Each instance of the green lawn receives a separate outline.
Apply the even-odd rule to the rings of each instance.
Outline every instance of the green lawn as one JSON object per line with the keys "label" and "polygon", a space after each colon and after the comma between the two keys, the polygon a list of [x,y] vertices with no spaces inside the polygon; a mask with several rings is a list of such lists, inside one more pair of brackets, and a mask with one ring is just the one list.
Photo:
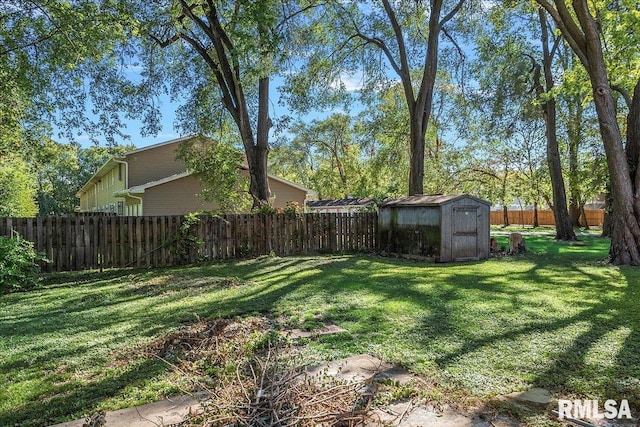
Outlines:
{"label": "green lawn", "polygon": [[[432,378],[435,390],[456,398],[484,399],[533,386],[547,387],[558,396],[629,399],[633,413],[640,408],[640,269],[611,267],[605,262],[609,241],[590,236],[575,244],[558,243],[545,236],[525,237],[530,254],[470,263],[448,264],[426,264],[405,260],[362,255],[270,258],[186,268],[117,271],[51,276],[41,290],[0,296],[0,425],[37,426],[77,418],[97,408],[113,409],[150,401],[191,388],[193,383],[156,358],[126,356],[132,351],[180,326],[205,318],[267,314],[282,325],[310,327],[332,321],[350,333],[310,340],[306,345],[309,360],[337,358],[367,352]],[[501,246],[508,237],[499,236]]]}

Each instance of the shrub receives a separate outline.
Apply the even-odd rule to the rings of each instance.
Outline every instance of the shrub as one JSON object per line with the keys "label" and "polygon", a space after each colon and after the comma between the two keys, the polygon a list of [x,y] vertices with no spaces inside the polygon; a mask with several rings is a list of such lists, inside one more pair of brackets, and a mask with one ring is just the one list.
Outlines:
{"label": "shrub", "polygon": [[197,250],[203,243],[202,239],[197,237],[197,228],[201,220],[196,212],[185,215],[185,216],[183,221],[175,234],[168,242],[175,244],[172,251],[176,256],[180,264],[189,264],[192,260],[191,256],[193,252]]}
{"label": "shrub", "polygon": [[265,215],[271,215],[277,213],[277,210],[270,205],[268,204],[264,204],[257,208],[252,209],[252,213],[260,214]]}
{"label": "shrub", "polygon": [[287,217],[292,218],[297,218],[303,211],[298,202],[294,201],[289,201],[284,209],[284,213]]}
{"label": "shrub", "polygon": [[34,250],[33,243],[23,239],[18,234],[14,237],[4,237],[0,236],[0,293],[4,293],[21,290],[27,290],[36,287],[39,281],[39,277],[40,269],[39,262],[44,261],[48,261],[44,255],[38,253]]}

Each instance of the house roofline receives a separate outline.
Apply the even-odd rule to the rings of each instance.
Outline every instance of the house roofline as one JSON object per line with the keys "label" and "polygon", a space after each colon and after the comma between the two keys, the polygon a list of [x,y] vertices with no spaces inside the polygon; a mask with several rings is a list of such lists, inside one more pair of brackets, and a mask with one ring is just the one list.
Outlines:
{"label": "house roofline", "polygon": [[310,189],[280,177],[271,174],[267,174],[269,178],[279,182],[283,183],[312,195],[318,195],[317,191]]}
{"label": "house roofline", "polygon": [[126,189],[114,192],[114,196],[118,197],[122,197],[126,196],[130,194],[144,194],[146,189],[161,185],[167,183],[190,176],[192,174],[189,172],[183,172],[181,173],[172,175],[168,177],[159,180],[153,181]]}
{"label": "house roofline", "polygon": [[80,199],[81,194],[87,191],[91,185],[96,184],[103,175],[104,177],[105,168],[106,170],[108,166],[112,166],[118,163],[114,161],[114,157],[111,157],[96,171],[78,191],[75,196]]}
{"label": "house roofline", "polygon": [[[285,179],[269,173],[267,173],[268,178],[272,179],[279,182],[283,183],[312,195],[316,195],[319,194],[315,190],[305,187],[301,185]],[[245,163],[241,165],[240,164],[239,168],[248,171],[249,169],[248,165]]]}
{"label": "house roofline", "polygon": [[135,149],[127,152],[118,157],[124,157],[144,151],[157,148],[168,145],[189,140],[199,136],[199,135],[193,134],[189,135],[162,142],[147,146]]}
{"label": "house roofline", "polygon": [[[193,175],[192,172],[187,171],[164,178],[159,180],[153,181],[126,189],[113,193],[117,197],[121,197],[130,194],[143,194],[146,190],[146,189],[161,185]],[[317,192],[297,184],[271,174],[268,174],[268,178],[278,181],[305,192],[308,194],[317,195]]]}

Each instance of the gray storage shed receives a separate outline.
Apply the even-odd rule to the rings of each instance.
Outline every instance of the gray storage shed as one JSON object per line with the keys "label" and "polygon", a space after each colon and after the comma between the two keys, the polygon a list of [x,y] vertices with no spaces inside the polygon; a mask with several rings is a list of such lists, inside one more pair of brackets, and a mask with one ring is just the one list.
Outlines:
{"label": "gray storage shed", "polygon": [[380,249],[385,252],[433,257],[436,262],[445,262],[483,259],[488,258],[490,250],[490,203],[469,195],[434,195],[432,196],[408,196],[384,202],[379,205],[379,235]]}

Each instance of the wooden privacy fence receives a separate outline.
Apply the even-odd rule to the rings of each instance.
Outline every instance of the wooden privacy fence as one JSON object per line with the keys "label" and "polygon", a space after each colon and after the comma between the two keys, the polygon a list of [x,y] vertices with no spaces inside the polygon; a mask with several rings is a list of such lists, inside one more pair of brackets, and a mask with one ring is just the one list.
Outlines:
{"label": "wooden privacy fence", "polygon": [[327,214],[271,215],[255,214],[211,216],[197,216],[197,221],[185,220],[194,217],[174,216],[131,217],[101,216],[39,217],[35,218],[0,218],[0,235],[8,236],[18,234],[23,238],[33,242],[36,250],[44,253],[52,262],[42,266],[45,271],[66,271],[105,268],[169,266],[206,260],[250,257],[269,254],[288,255],[375,250],[377,243],[377,213],[332,214]]}
{"label": "wooden privacy fence", "polygon": [[[513,225],[533,225],[534,211],[530,210],[510,210],[508,213],[509,222]],[[604,210],[600,209],[596,210],[585,210],[586,219],[589,226],[597,227],[602,225],[604,218]],[[538,210],[538,217],[539,225],[546,225],[551,226],[555,225],[555,221],[553,213],[551,210]],[[493,225],[499,225],[504,224],[504,216],[503,211],[490,211],[490,223]],[[584,221],[581,217],[581,224]]]}

